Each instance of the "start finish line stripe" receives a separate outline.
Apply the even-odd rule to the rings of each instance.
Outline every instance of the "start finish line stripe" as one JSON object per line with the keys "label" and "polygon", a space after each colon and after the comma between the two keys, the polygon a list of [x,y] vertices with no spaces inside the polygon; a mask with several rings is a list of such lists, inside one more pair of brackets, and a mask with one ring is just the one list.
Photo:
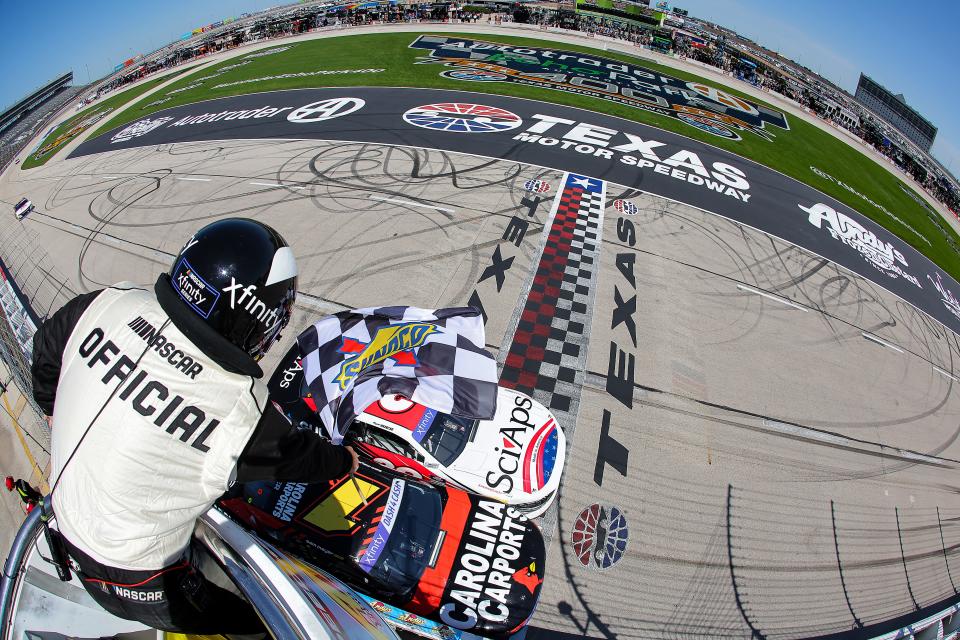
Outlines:
{"label": "start finish line stripe", "polygon": [[564,176],[563,188],[558,192],[542,253],[502,370],[500,384],[532,396],[552,410],[576,415],[585,364],[590,324],[590,311],[597,274],[606,182],[569,173]]}
{"label": "start finish line stripe", "polygon": [[[525,393],[546,406],[554,413],[568,441],[573,441],[587,361],[587,353],[595,288],[598,277],[603,217],[607,182],[566,172],[553,204],[540,258],[501,372],[499,385]],[[549,537],[556,519],[556,502],[544,516],[543,532]]]}

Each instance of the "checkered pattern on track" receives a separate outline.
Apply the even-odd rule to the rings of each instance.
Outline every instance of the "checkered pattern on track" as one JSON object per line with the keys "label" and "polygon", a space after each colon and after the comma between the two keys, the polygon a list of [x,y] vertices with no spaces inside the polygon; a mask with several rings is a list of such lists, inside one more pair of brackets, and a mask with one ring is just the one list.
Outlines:
{"label": "checkered pattern on track", "polygon": [[585,367],[593,288],[596,282],[606,184],[602,181],[568,173],[555,205],[556,209],[535,275],[501,374],[500,384],[532,396],[553,410],[575,414]]}

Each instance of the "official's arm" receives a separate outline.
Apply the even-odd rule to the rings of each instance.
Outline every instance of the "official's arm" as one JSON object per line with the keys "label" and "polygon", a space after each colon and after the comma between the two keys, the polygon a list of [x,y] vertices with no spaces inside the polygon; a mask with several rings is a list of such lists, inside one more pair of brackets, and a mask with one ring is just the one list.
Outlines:
{"label": "official's arm", "polygon": [[57,388],[62,364],[62,357],[68,341],[81,316],[102,290],[98,290],[93,292],[82,294],[74,298],[51,316],[39,327],[33,338],[33,359],[31,370],[34,399],[47,416],[53,414]]}
{"label": "official's arm", "polygon": [[261,480],[295,481],[302,482],[320,482],[343,476],[350,471],[353,458],[345,447],[334,445],[312,432],[295,428],[283,413],[270,401],[250,441],[238,460],[237,482],[247,482]]}

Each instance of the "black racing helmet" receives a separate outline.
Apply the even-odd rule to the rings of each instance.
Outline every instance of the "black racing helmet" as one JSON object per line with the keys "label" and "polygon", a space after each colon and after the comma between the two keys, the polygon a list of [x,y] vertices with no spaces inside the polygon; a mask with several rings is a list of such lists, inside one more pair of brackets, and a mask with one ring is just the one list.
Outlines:
{"label": "black racing helmet", "polygon": [[290,319],[297,289],[297,269],[293,252],[281,235],[268,225],[247,218],[230,218],[211,223],[195,233],[180,251],[170,272],[170,283],[180,300],[209,327],[256,360],[260,359],[270,348]]}

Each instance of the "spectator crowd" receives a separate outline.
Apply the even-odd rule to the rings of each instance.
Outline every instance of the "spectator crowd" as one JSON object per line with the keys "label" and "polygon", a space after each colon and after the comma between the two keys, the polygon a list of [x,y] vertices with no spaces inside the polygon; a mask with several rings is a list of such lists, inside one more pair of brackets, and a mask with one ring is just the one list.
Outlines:
{"label": "spectator crowd", "polygon": [[[199,57],[252,42],[285,37],[317,29],[389,23],[444,22],[503,24],[511,22],[536,24],[545,28],[556,27],[629,42],[633,45],[709,65],[732,77],[768,91],[777,92],[823,118],[845,127],[918,181],[933,196],[960,215],[960,195],[955,184],[922,155],[864,110],[859,110],[859,121],[838,118],[819,81],[803,82],[784,72],[787,67],[741,42],[725,36],[722,28],[712,32],[664,27],[649,12],[629,20],[567,10],[548,4],[498,4],[494,6],[460,5],[450,2],[414,5],[317,5],[266,11],[235,22],[221,25],[186,41],[178,41],[139,59],[97,86],[95,94],[99,97],[154,73],[168,69]],[[838,97],[849,110],[858,108]]]}

